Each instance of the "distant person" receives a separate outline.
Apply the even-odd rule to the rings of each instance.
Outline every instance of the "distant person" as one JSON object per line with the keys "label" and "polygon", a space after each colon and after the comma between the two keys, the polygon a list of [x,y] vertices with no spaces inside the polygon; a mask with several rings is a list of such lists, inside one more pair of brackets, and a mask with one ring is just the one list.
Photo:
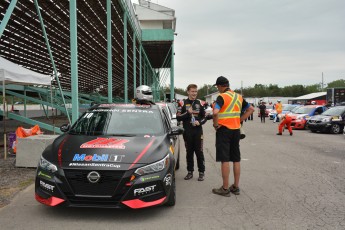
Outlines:
{"label": "distant person", "polygon": [[283,129],[286,125],[290,134],[291,137],[293,134],[291,126],[291,123],[292,119],[290,115],[288,114],[280,114],[278,115],[281,121],[280,125],[279,123],[278,131],[277,135],[282,135]]}
{"label": "distant person", "polygon": [[[253,121],[253,116],[254,118],[253,114],[254,113],[250,114],[249,118],[247,119]],[[251,104],[251,105],[254,109],[254,104],[252,103]]]}
{"label": "distant person", "polygon": [[261,102],[261,106],[260,104],[259,107],[260,113],[261,123],[265,123],[266,110],[266,106],[264,102]]}
{"label": "distant person", "polygon": [[274,124],[277,120],[278,117],[279,119],[278,115],[282,113],[282,107],[281,100],[277,100],[277,103],[275,105],[275,109],[277,113],[276,114],[274,118],[274,122],[273,120]]}

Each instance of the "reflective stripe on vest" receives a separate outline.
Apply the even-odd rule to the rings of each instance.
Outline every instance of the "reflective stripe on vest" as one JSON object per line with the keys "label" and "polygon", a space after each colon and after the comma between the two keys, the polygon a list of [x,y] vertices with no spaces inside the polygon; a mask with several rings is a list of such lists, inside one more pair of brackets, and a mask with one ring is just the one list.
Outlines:
{"label": "reflective stripe on vest", "polygon": [[[232,93],[228,91],[222,94],[222,95],[224,102],[225,107],[227,102],[228,104],[229,105],[225,108],[220,110],[218,114],[219,124],[223,125],[229,128],[230,129],[239,129],[240,127],[240,119],[242,103],[242,101],[241,103],[242,97],[236,93]],[[237,109],[236,107],[237,104]]]}

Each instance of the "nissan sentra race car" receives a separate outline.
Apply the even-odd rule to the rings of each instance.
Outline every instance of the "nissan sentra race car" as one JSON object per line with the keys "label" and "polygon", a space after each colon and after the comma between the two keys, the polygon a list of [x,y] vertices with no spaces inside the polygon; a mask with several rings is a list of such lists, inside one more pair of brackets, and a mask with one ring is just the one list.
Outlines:
{"label": "nissan sentra race car", "polygon": [[110,104],[101,104],[93,107],[83,114],[72,127],[65,125],[60,128],[66,133],[60,136],[49,146],[43,152],[38,165],[35,183],[35,196],[37,201],[49,206],[62,205],[76,207],[110,207],[115,208],[128,207],[134,209],[166,204],[173,207],[176,199],[175,190],[175,168],[178,161],[179,144],[176,136],[183,133],[183,128],[171,126],[168,115],[165,110],[156,105]]}

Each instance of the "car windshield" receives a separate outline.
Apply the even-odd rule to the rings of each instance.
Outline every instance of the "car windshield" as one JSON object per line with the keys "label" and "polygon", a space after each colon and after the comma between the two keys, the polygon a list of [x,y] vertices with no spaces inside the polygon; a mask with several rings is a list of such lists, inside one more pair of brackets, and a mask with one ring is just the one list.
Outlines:
{"label": "car windshield", "polygon": [[290,111],[294,109],[294,108],[298,106],[299,105],[295,105],[287,104],[288,105],[284,105],[283,108],[284,111]]}
{"label": "car windshield", "polygon": [[159,135],[163,133],[163,125],[161,121],[161,115],[158,110],[138,108],[127,108],[129,109],[117,108],[112,109],[106,108],[96,109],[84,113],[72,128],[69,133],[71,134],[86,135],[102,135],[125,136],[150,135]]}
{"label": "car windshield", "polygon": [[332,108],[331,108],[322,113],[322,115],[333,116],[338,116],[342,115],[343,112],[344,114],[345,108],[345,107],[334,107]]}
{"label": "car windshield", "polygon": [[301,107],[297,109],[294,113],[299,114],[309,114],[312,110],[316,109],[313,107]]}
{"label": "car windshield", "polygon": [[301,106],[302,105],[299,105],[295,107],[290,111],[293,113],[295,113],[297,109],[298,110]]}

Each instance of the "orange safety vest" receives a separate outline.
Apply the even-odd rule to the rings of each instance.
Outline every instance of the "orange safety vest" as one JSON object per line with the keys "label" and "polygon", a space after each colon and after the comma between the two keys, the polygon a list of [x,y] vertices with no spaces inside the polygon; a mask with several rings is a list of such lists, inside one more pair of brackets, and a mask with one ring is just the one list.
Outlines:
{"label": "orange safety vest", "polygon": [[278,114],[282,113],[282,104],[281,103],[277,103],[275,106],[275,108]]}
{"label": "orange safety vest", "polygon": [[228,91],[219,95],[224,99],[224,104],[220,110],[218,114],[218,123],[223,126],[225,126],[229,129],[240,129],[241,126],[240,121],[241,112],[243,99],[241,95],[231,91]]}

